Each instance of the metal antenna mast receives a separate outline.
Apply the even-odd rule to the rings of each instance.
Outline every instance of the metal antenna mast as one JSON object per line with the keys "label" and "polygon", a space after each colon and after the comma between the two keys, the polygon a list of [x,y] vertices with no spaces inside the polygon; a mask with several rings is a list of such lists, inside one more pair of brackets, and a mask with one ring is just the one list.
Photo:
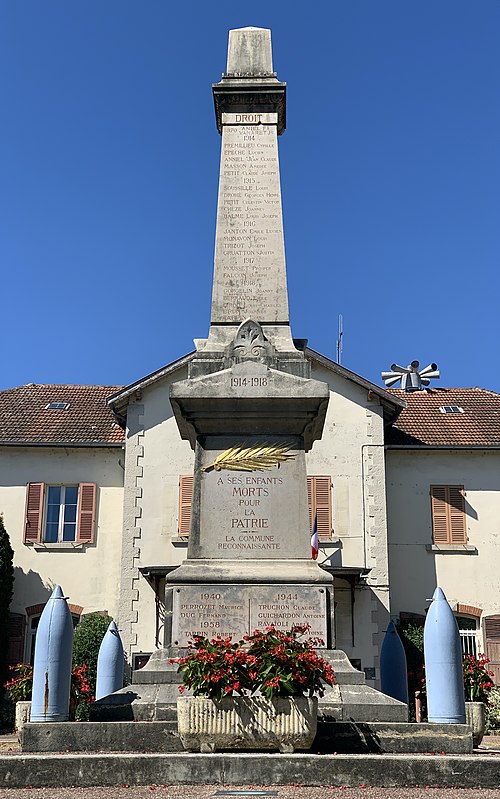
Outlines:
{"label": "metal antenna mast", "polygon": [[337,361],[338,364],[341,364],[343,348],[343,316],[339,313],[338,320],[338,337],[336,345]]}

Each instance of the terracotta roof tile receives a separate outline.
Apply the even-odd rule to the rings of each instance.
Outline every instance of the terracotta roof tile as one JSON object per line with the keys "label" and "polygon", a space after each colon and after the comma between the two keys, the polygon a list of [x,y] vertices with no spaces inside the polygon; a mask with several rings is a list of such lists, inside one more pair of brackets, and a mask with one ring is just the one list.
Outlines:
{"label": "terracotta roof tile", "polygon": [[[406,400],[407,408],[402,410],[392,428],[388,429],[386,436],[386,443],[395,445],[460,446],[500,446],[500,394],[481,388],[442,388],[411,392],[392,389],[390,392]],[[445,406],[457,406],[463,409],[463,413],[442,413],[440,408]]]}
{"label": "terracotta roof tile", "polygon": [[[93,444],[120,443],[124,441],[124,432],[118,424],[106,403],[106,398],[118,390],[121,386],[106,386],[30,384],[0,391],[0,443],[8,444],[17,443],[86,443]],[[47,405],[52,402],[65,402],[70,404],[66,410],[47,410]]]}

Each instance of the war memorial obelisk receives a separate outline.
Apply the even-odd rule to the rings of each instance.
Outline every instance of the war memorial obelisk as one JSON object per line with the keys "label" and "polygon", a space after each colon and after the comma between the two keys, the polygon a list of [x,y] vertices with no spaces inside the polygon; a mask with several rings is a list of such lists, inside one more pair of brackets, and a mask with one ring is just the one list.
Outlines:
{"label": "war memorial obelisk", "polygon": [[172,384],[170,398],[181,437],[190,442],[195,458],[191,527],[186,560],[166,576],[164,647],[154,653],[145,667],[132,673],[132,685],[94,703],[91,716],[96,720],[163,720],[175,714],[179,676],[172,658],[185,651],[194,634],[232,636],[234,640],[271,624],[285,630],[296,624],[310,624],[311,634],[325,641],[323,654],[334,664],[338,684],[327,690],[321,704],[334,719],[406,721],[407,706],[365,685],[365,675],[353,668],[344,652],[335,649],[333,578],[311,558],[305,454],[321,436],[329,397],[329,385],[310,378],[310,366],[302,350],[293,343],[289,319],[277,139],[285,128],[285,86],[273,72],[270,30],[246,28],[229,32],[227,71],[213,89],[217,125],[222,139],[211,321],[208,339],[196,340],[196,352],[190,363],[188,379]]}
{"label": "war memorial obelisk", "polygon": [[192,514],[187,560],[167,577],[167,609],[171,598],[171,625],[166,625],[165,645],[185,648],[195,633],[239,637],[270,624],[287,630],[295,623],[310,623],[311,633],[333,646],[332,577],[311,558],[305,453],[321,437],[329,394],[328,385],[309,378],[309,365],[303,353],[294,346],[289,320],[277,138],[285,127],[285,86],[273,73],[270,30],[247,28],[230,31],[227,71],[213,89],[217,123],[222,139],[211,321],[208,339],[199,341],[187,380],[172,385],[171,401],[181,436],[196,450]]}

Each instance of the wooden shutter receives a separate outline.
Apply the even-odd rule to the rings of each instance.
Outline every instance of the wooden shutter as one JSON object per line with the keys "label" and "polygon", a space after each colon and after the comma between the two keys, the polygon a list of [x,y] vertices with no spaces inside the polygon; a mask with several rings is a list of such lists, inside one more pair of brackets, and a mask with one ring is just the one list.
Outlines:
{"label": "wooden shutter", "polygon": [[430,486],[431,500],[433,544],[440,544],[450,543],[455,544],[465,544],[467,540],[466,517],[465,513],[464,486]]}
{"label": "wooden shutter", "polygon": [[491,661],[488,665],[489,670],[494,673],[493,679],[496,685],[500,685],[500,615],[492,615],[483,619],[484,639],[485,643],[486,655]]}
{"label": "wooden shutter", "polygon": [[24,543],[31,543],[40,541],[41,537],[41,532],[43,512],[44,483],[38,483],[28,483],[26,497],[26,505],[23,540]]}
{"label": "wooden shutter", "polygon": [[7,665],[14,666],[24,661],[25,624],[25,618],[24,614],[13,613],[9,613],[8,626],[8,638]]}
{"label": "wooden shutter", "polygon": [[178,526],[178,537],[185,537],[189,536],[190,531],[193,488],[194,479],[193,475],[179,475],[179,503]]}
{"label": "wooden shutter", "polygon": [[321,538],[331,538],[332,534],[332,514],[331,491],[331,476],[311,476],[307,478],[310,526],[311,534],[313,529],[314,519],[317,516],[317,522],[318,536]]}
{"label": "wooden shutter", "polygon": [[451,543],[458,544],[462,544],[467,542],[466,518],[465,512],[464,491],[463,486],[448,486],[449,498],[450,534]]}
{"label": "wooden shutter", "polygon": [[77,541],[88,544],[94,543],[94,534],[96,510],[96,484],[92,483],[80,483],[78,497],[78,512]]}

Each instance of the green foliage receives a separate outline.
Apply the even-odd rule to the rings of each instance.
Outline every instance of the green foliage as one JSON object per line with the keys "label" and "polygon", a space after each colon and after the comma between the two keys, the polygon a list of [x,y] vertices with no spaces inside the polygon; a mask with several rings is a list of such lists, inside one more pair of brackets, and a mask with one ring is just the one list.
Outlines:
{"label": "green foliage", "polygon": [[9,698],[12,702],[23,701],[27,701],[31,700],[33,679],[33,667],[29,664],[20,663],[15,666],[9,666],[11,679],[4,683]]}
{"label": "green foliage", "polygon": [[75,629],[73,651],[73,666],[77,667],[86,664],[87,668],[86,677],[90,686],[91,695],[95,695],[97,671],[97,661],[99,649],[103,638],[111,621],[108,616],[104,616],[98,613],[92,613],[83,617],[81,621]]}
{"label": "green foliage", "polygon": [[0,514],[0,685],[6,679],[8,671],[6,661],[8,649],[9,619],[9,609],[13,593],[14,577],[13,559],[14,555],[8,534],[4,525],[3,518]]}
{"label": "green foliage", "polygon": [[237,643],[233,643],[230,637],[210,639],[195,635],[189,656],[176,659],[183,677],[183,685],[180,689],[190,688],[195,696],[204,696],[218,700],[236,694],[253,693],[258,690],[269,699],[275,696],[305,695],[312,696],[316,693],[322,696],[324,682],[331,685],[335,683],[333,670],[329,663],[316,654],[313,647],[320,645],[319,639],[302,639],[309,629],[308,625],[296,625],[287,633],[269,626],[264,633],[258,630]]}
{"label": "green foliage", "polygon": [[487,709],[487,730],[500,730],[500,686],[494,686],[489,693]]}

